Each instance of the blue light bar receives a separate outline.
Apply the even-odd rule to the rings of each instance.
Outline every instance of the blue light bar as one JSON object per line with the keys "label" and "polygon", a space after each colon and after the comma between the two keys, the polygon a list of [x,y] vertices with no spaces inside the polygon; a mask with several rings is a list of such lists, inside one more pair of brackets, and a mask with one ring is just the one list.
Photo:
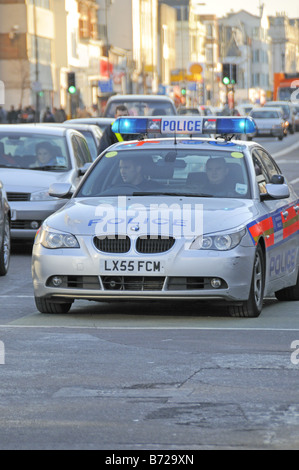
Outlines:
{"label": "blue light bar", "polygon": [[217,134],[221,135],[232,134],[251,134],[255,132],[256,128],[254,120],[250,117],[226,117],[210,116],[206,118],[202,117],[192,116],[176,117],[178,116],[169,116],[160,118],[150,117],[121,117],[116,119],[112,126],[113,132],[123,134],[151,134],[151,133],[172,135],[183,134],[194,135],[201,134]]}
{"label": "blue light bar", "polygon": [[209,133],[214,134],[218,134],[222,135],[229,134],[253,134],[256,130],[256,125],[254,121],[251,117],[210,117],[204,119],[204,132],[208,131]]}
{"label": "blue light bar", "polygon": [[[113,122],[112,127],[113,132],[123,134],[144,134],[148,132],[148,118],[132,117],[119,117]],[[160,133],[160,121],[159,123],[158,130],[155,131]]]}

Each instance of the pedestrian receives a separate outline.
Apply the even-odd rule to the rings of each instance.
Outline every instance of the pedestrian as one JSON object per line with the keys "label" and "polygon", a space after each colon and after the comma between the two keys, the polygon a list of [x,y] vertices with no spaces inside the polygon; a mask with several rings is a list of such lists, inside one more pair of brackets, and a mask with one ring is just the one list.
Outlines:
{"label": "pedestrian", "polygon": [[2,107],[1,105],[0,108],[0,124],[2,124],[6,123],[6,112]]}
{"label": "pedestrian", "polygon": [[42,122],[55,122],[55,120],[54,116],[49,107],[47,107],[45,112],[44,113],[42,120]]}
{"label": "pedestrian", "polygon": [[[108,126],[107,126],[105,130],[104,131],[99,144],[98,153],[99,154],[105,150],[105,149],[111,145],[120,141],[127,140],[132,140],[136,138],[136,135],[126,134],[125,135],[115,134],[112,129],[112,124]],[[127,107],[124,105],[117,105],[115,113],[115,117],[116,119],[121,116],[128,116],[129,114]]]}
{"label": "pedestrian", "polygon": [[7,120],[9,124],[13,124],[17,123],[18,119],[18,113],[15,109],[13,105],[11,105],[10,109],[7,114]]}

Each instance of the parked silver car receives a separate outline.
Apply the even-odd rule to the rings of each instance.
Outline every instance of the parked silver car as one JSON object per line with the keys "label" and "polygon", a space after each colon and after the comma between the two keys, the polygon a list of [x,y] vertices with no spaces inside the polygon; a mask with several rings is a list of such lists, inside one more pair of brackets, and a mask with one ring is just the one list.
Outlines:
{"label": "parked silver car", "polygon": [[264,105],[264,107],[278,107],[282,108],[283,118],[288,121],[289,124],[288,129],[292,135],[295,131],[295,114],[291,104],[289,102],[285,101],[267,101]]}
{"label": "parked silver car", "polygon": [[175,105],[172,99],[165,95],[149,95],[129,94],[125,95],[114,95],[109,98],[103,115],[105,117],[114,118],[117,105],[125,105],[128,109],[130,115],[135,116],[172,115],[178,114],[177,113]]}
{"label": "parked silver car", "polygon": [[65,182],[70,184],[75,188],[92,160],[86,140],[80,132],[68,127],[37,125],[15,124],[17,125],[0,125],[0,178],[4,184],[12,213],[11,232],[12,238],[33,239],[37,230],[44,219],[64,205],[65,201],[50,197],[47,192],[50,184],[56,182]]}
{"label": "parked silver car", "polygon": [[283,118],[280,108],[269,107],[267,108],[257,108],[252,110],[249,114],[254,120],[256,124],[257,128],[256,132],[254,137],[276,137],[281,141],[285,135],[285,121]]}
{"label": "parked silver car", "polygon": [[[2,182],[0,180],[0,276],[6,275],[8,271],[10,260],[11,242],[10,229],[11,217],[11,213],[9,204],[7,200],[7,196]],[[1,174],[1,168],[0,170],[0,176]]]}
{"label": "parked silver car", "polygon": [[39,123],[39,125],[53,126],[57,126],[70,127],[77,130],[84,136],[86,140],[93,160],[97,159],[98,153],[98,149],[99,145],[103,132],[100,127],[94,124],[81,123],[71,122],[67,122],[61,123]]}
{"label": "parked silver car", "polygon": [[292,106],[293,108],[295,119],[295,131],[299,131],[299,103],[297,104],[295,104]]}
{"label": "parked silver car", "polygon": [[78,124],[97,125],[103,133],[107,126],[112,124],[114,120],[114,118],[94,117],[87,117],[85,118],[75,118],[64,121],[64,123],[69,124]]}

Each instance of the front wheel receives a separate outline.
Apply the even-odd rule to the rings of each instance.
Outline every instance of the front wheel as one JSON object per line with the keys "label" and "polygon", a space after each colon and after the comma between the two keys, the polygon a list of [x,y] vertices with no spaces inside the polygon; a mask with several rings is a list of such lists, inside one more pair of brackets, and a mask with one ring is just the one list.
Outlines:
{"label": "front wheel", "polygon": [[70,310],[72,303],[73,302],[61,303],[55,302],[51,302],[50,300],[43,298],[35,297],[35,303],[38,310],[42,313],[59,314],[66,313]]}
{"label": "front wheel", "polygon": [[0,249],[0,276],[3,276],[7,274],[9,266],[10,261],[11,243],[10,226],[10,222],[8,216],[4,219],[3,230],[3,234],[2,243]]}
{"label": "front wheel", "polygon": [[229,307],[229,312],[231,316],[238,317],[258,317],[262,310],[264,293],[265,285],[265,263],[263,251],[260,244],[258,246],[255,255],[251,284],[249,297],[247,301],[244,302],[240,305],[233,305]]}

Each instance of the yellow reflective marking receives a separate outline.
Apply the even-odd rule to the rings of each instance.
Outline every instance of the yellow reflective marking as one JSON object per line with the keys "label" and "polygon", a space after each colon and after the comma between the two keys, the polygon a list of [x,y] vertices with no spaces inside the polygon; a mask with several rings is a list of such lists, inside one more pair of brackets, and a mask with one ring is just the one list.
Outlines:
{"label": "yellow reflective marking", "polygon": [[244,154],[240,152],[231,152],[231,156],[234,158],[243,158],[244,156]]}
{"label": "yellow reflective marking", "polygon": [[119,153],[115,151],[110,151],[112,152],[107,152],[109,153],[105,154],[105,157],[110,158],[115,156]]}

